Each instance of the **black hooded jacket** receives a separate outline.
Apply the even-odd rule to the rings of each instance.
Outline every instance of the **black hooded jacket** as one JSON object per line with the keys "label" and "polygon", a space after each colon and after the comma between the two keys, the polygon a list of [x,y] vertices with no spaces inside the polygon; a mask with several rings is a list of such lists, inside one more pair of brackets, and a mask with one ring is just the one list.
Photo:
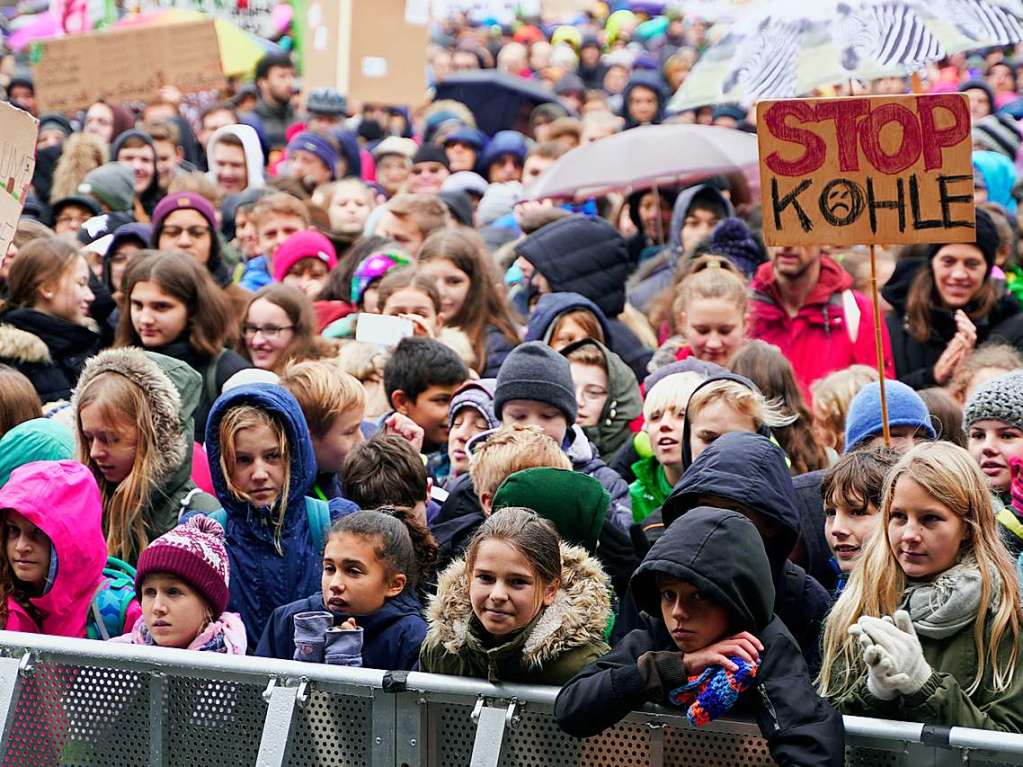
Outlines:
{"label": "black hooded jacket", "polygon": [[777,594],[774,611],[783,620],[798,642],[809,667],[815,674],[819,667],[819,643],[822,627],[832,603],[828,591],[803,569],[788,559],[799,538],[800,524],[797,500],[782,450],[764,436],[736,431],[722,436],[709,446],[686,471],[661,509],[666,531],[677,520],[702,503],[701,498],[714,496],[756,511],[774,530],[773,536],[764,538]]}
{"label": "black hooded jacket", "polygon": [[782,766],[842,765],[844,758],[844,730],[841,716],[816,694],[797,644],[783,622],[774,614],[774,596],[769,563],[756,530],[742,514],[711,508],[693,509],[654,545],[633,577],[630,590],[643,611],[644,626],[631,632],[613,651],[579,673],[559,692],[554,713],[561,727],[572,736],[587,737],[601,732],[647,702],[666,704],[670,693],[687,681],[683,658],[660,615],[656,577],[659,573],[697,586],[706,597],[728,610],[731,619],[730,632],[750,631],[763,643],[755,685],[741,695],[731,714],[755,717],[775,761]]}
{"label": "black hooded jacket", "polygon": [[626,298],[625,284],[629,269],[626,242],[613,226],[602,220],[590,219],[581,215],[573,215],[542,227],[515,246],[515,254],[524,258],[548,281],[552,293],[569,292],[580,294],[597,305],[607,318],[608,334],[605,343],[626,362],[640,381],[645,377],[652,354],[626,325],[617,319],[625,308]]}
{"label": "black hooded jacket", "polygon": [[[941,308],[935,300],[931,305],[931,332],[927,340],[921,343],[909,334],[906,324],[906,306],[911,286],[920,269],[929,268],[928,261],[922,257],[899,260],[894,272],[881,293],[895,310],[886,317],[893,359],[898,379],[917,390],[937,385],[933,373],[934,366],[957,331],[953,311]],[[1007,293],[999,298],[987,316],[973,320],[977,331],[976,347],[988,341],[1001,341],[1023,351],[1023,311],[1015,297]]]}

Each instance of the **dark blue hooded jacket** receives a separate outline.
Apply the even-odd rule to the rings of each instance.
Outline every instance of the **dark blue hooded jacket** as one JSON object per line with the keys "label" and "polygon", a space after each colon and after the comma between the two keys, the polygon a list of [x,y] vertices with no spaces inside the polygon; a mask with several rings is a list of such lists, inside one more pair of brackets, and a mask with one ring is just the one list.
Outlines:
{"label": "dark blue hooded jacket", "polygon": [[[289,392],[280,386],[268,384],[252,384],[229,390],[215,401],[208,420],[206,446],[214,491],[227,514],[226,541],[231,571],[229,610],[240,613],[246,628],[250,648],[255,645],[274,609],[320,590],[322,551],[315,550],[304,501],[315,480],[317,467],[311,439],[300,405]],[[271,413],[283,423],[291,454],[289,495],[278,548],[267,510],[255,508],[230,494],[221,466],[220,424],[227,410],[244,404],[255,406]],[[351,502],[336,498],[329,502],[331,519],[335,519],[358,509]]]}
{"label": "dark blue hooded jacket", "polygon": [[606,339],[610,337],[610,329],[605,314],[593,301],[577,293],[571,292],[560,292],[542,295],[534,306],[528,319],[525,342],[536,341],[548,342],[550,330],[557,319],[564,314],[575,310],[584,309],[592,313],[596,318]]}
{"label": "dark blue hooded jacket", "polygon": [[[622,93],[622,116],[625,120],[625,129],[633,128],[643,124],[658,124],[662,123],[664,104],[666,99],[665,88],[659,76],[655,72],[639,71],[633,74]],[[651,90],[657,97],[657,111],[653,119],[645,123],[638,123],[629,112],[629,96],[636,87],[641,87]]]}
{"label": "dark blue hooded jacket", "polygon": [[734,432],[721,436],[705,449],[687,469],[662,507],[661,512],[666,530],[677,519],[696,506],[709,505],[706,496],[715,496],[756,511],[776,529],[771,537],[763,536],[775,583],[776,594],[775,611],[795,637],[813,674],[819,669],[819,640],[824,621],[831,606],[831,598],[826,589],[800,567],[787,559],[797,542],[801,530],[798,503],[783,451],[763,435],[744,432]]}
{"label": "dark blue hooded jacket", "polygon": [[489,169],[502,155],[511,155],[515,156],[520,166],[524,164],[525,158],[528,151],[528,147],[525,137],[517,131],[511,130],[504,130],[496,133],[489,143],[483,150],[477,165],[483,177],[489,180]]}
{"label": "dark blue hooded jacket", "polygon": [[618,317],[624,311],[626,300],[625,284],[630,266],[625,239],[609,223],[576,214],[544,226],[517,244],[514,253],[527,260],[547,281],[552,292],[575,292],[596,304],[605,315],[607,332],[604,342],[630,366],[640,382],[647,374],[647,369],[652,353]]}
{"label": "dark blue hooded jacket", "polygon": [[[362,667],[385,670],[411,670],[417,661],[421,645],[426,635],[427,626],[422,614],[422,607],[412,588],[406,588],[401,594],[385,602],[379,610],[369,615],[354,616],[358,626],[363,627]],[[273,612],[255,651],[256,656],[292,660],[295,651],[293,617],[300,612],[325,610],[322,596],[320,592],[278,608]],[[335,614],[335,625],[352,616]]]}

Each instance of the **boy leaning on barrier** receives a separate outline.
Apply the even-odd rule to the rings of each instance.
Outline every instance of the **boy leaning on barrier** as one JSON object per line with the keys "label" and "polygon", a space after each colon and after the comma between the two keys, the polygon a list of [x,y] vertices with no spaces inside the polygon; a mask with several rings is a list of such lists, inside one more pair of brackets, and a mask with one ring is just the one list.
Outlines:
{"label": "boy leaning on barrier", "polygon": [[774,589],[770,566],[759,534],[751,522],[737,512],[704,507],[692,510],[672,524],[651,549],[631,580],[631,588],[646,625],[629,633],[616,648],[574,677],[559,693],[555,706],[555,716],[563,730],[578,737],[596,735],[648,701],[684,710],[691,724],[702,725],[723,715],[754,717],[778,765],[825,765],[837,767],[844,761],[844,731],[841,716],[815,692],[796,640],[774,614]]}

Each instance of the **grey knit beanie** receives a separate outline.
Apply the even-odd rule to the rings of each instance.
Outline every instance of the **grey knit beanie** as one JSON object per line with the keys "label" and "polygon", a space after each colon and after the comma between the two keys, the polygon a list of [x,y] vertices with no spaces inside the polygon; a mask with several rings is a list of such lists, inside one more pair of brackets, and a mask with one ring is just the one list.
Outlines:
{"label": "grey knit beanie", "polygon": [[1023,430],[1023,371],[1015,371],[1001,375],[986,382],[975,391],[966,404],[963,423],[967,429],[975,422],[983,420],[999,420]]}
{"label": "grey knit beanie", "polygon": [[79,186],[77,191],[81,194],[88,194],[115,212],[131,212],[135,200],[134,177],[132,170],[127,166],[117,162],[109,162],[89,172]]}
{"label": "grey knit beanie", "polygon": [[503,407],[509,400],[529,400],[544,403],[557,408],[564,414],[569,426],[575,423],[578,406],[569,361],[543,342],[534,341],[519,345],[510,353],[502,364],[498,374],[495,391],[494,412],[498,419],[502,418]]}

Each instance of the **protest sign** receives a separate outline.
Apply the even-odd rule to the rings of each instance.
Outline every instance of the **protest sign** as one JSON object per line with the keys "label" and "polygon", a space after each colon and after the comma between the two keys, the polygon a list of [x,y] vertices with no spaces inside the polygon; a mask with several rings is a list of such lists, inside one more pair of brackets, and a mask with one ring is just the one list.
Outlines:
{"label": "protest sign", "polygon": [[801,245],[902,244],[926,242],[974,242],[974,224],[971,125],[967,97],[963,94],[761,101],[756,109],[765,241],[770,245]]}
{"label": "protest sign", "polygon": [[199,11],[212,17],[228,21],[251,33],[265,37],[271,37],[273,30],[272,20],[273,12],[279,0],[143,0],[140,4],[140,9],[146,11],[176,8]]}
{"label": "protest sign", "polygon": [[163,85],[174,85],[184,93],[214,90],[224,86],[220,51],[214,21],[210,19],[167,26],[115,29],[42,41],[33,48],[31,56],[37,104],[40,112],[69,112],[86,107],[100,98],[115,103],[151,100]]}
{"label": "protest sign", "polygon": [[350,102],[395,105],[412,105],[422,102],[426,93],[426,51],[428,43],[429,4],[422,0],[404,0],[387,3],[369,3],[350,0],[308,0],[303,18],[306,25],[303,31],[303,80],[306,88],[333,87],[348,97]]}
{"label": "protest sign", "polygon": [[0,258],[5,254],[13,238],[19,217],[33,176],[35,164],[35,147],[38,130],[38,121],[29,113],[0,101],[0,187]]}

